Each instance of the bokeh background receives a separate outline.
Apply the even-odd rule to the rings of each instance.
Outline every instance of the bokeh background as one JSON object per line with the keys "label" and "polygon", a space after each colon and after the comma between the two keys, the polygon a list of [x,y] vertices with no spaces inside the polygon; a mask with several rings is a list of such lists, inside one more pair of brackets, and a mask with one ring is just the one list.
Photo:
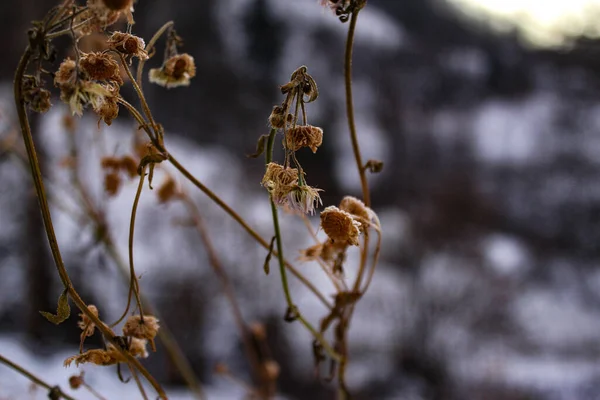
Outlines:
{"label": "bokeh background", "polygon": [[[372,288],[358,306],[350,335],[352,361],[347,376],[357,399],[591,400],[600,398],[600,60],[600,1],[370,0],[357,25],[354,64],[356,118],[364,157],[385,161],[383,173],[370,176],[374,209],[382,221],[384,236],[382,257]],[[260,135],[267,132],[266,120],[273,105],[282,102],[278,88],[299,65],[306,65],[320,87],[320,98],[308,106],[309,121],[325,130],[324,144],[316,154],[300,153],[310,184],[322,188],[324,205],[337,204],[344,195],[361,195],[344,113],[343,56],[346,27],[315,0],[213,0],[192,1],[140,0],[136,6],[134,33],[146,38],[171,18],[198,65],[191,87],[171,90],[145,84],[145,92],[158,121],[166,127],[167,145],[200,179],[237,209],[265,238],[273,232],[267,198],[259,183],[264,169],[260,161],[247,158]],[[61,360],[77,351],[79,333],[75,315],[59,327],[51,326],[37,311],[54,309],[61,288],[48,251],[28,171],[9,149],[17,129],[11,94],[12,74],[26,42],[25,29],[55,3],[51,0],[23,0],[4,5],[0,14],[1,49],[0,82],[0,352],[65,388],[67,377],[77,371],[63,369]],[[142,286],[174,333],[211,399],[243,398],[243,390],[213,373],[214,364],[224,361],[241,380],[249,378],[241,344],[230,311],[198,236],[178,221],[183,210],[159,204],[154,194],[144,191],[136,232],[135,255]],[[263,275],[264,252],[225,213],[190,186],[188,190],[201,207],[217,250],[232,280],[246,321],[265,324],[273,357],[281,367],[277,395],[289,399],[332,399],[334,387],[314,381],[309,337],[299,325],[282,322],[285,307],[277,274]],[[89,226],[76,222],[58,205],[53,211],[68,270],[83,297],[111,321],[122,311],[127,287]],[[128,221],[136,183],[127,183],[113,199],[103,193],[99,156],[130,152],[133,122],[123,115],[110,127],[98,130],[94,116],[84,116],[78,124],[76,140],[81,149],[82,177],[106,214],[121,253],[126,254]],[[56,96],[50,113],[33,119],[45,170],[57,185],[58,201],[69,204],[69,182],[60,163],[68,153],[67,136],[61,122],[66,111]],[[116,372],[110,368],[85,367],[87,381],[109,398],[137,398],[134,384],[117,384]],[[160,349],[144,363],[176,398],[189,398],[179,376]],[[12,371],[0,365],[0,399],[45,398]],[[284,239],[290,260],[311,242],[302,222],[288,216],[284,218]],[[324,311],[317,300],[294,281],[291,287],[300,307],[316,323]],[[332,290],[315,265],[296,263],[324,291]]]}

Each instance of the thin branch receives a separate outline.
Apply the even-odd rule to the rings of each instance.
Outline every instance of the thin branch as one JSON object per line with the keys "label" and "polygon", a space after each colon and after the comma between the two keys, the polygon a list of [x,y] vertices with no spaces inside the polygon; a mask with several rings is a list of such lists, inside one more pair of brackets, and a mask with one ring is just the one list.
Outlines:
{"label": "thin branch", "polygon": [[52,386],[24,368],[9,360],[0,354],[0,362],[4,364],[15,371],[24,376],[36,384],[45,388],[49,390],[53,390],[63,398],[67,400],[75,400],[74,398],[66,394],[57,386]]}

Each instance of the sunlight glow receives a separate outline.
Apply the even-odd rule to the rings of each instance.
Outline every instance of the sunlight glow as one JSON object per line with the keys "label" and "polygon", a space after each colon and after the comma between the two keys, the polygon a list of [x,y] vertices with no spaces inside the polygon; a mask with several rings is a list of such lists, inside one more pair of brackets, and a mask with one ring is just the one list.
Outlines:
{"label": "sunlight glow", "polygon": [[559,46],[568,43],[569,38],[581,35],[592,37],[600,37],[600,0],[451,0],[447,0],[467,15],[483,19],[497,29],[508,31],[516,28],[523,36],[526,41],[535,46]]}

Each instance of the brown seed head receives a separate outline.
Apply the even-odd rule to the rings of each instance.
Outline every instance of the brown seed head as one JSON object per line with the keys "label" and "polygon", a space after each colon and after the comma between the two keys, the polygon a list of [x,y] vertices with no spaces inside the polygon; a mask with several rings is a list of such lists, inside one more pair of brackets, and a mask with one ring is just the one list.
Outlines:
{"label": "brown seed head", "polygon": [[293,185],[287,196],[287,202],[291,209],[302,213],[313,214],[316,207],[323,203],[318,192],[322,190],[305,185],[300,186],[298,185]]}
{"label": "brown seed head", "polygon": [[133,178],[137,176],[138,163],[133,159],[133,157],[126,155],[127,156],[123,156],[120,160],[120,167],[127,172],[128,176],[131,178]]}
{"label": "brown seed head", "polygon": [[55,73],[55,77],[54,81],[55,85],[60,87],[64,85],[73,85],[76,81],[76,64],[74,60],[67,58],[60,65],[58,71]]}
{"label": "brown seed head", "polygon": [[362,201],[352,196],[347,196],[342,199],[339,207],[341,210],[346,211],[352,215],[361,225],[360,232],[365,232],[368,228],[370,220],[370,214],[369,210]]}
{"label": "brown seed head", "polygon": [[159,203],[163,204],[175,198],[178,193],[176,183],[174,179],[169,175],[167,178],[158,189],[157,194],[158,199]]}
{"label": "brown seed head", "polygon": [[300,125],[286,131],[285,143],[287,148],[293,151],[296,151],[303,147],[309,147],[314,154],[322,143],[323,133],[321,128],[316,127],[309,125]]}
{"label": "brown seed head", "polygon": [[118,63],[109,54],[100,52],[92,52],[83,55],[80,60],[80,67],[88,74],[91,79],[102,81],[113,81],[121,85],[123,84]]}
{"label": "brown seed head", "polygon": [[181,86],[189,86],[191,78],[196,75],[196,69],[193,57],[186,53],[176,55],[166,60],[161,69],[151,69],[149,73],[149,78],[150,82],[169,88]]}
{"label": "brown seed head", "polygon": [[104,183],[104,186],[105,190],[110,197],[111,195],[111,197],[116,195],[120,187],[121,183],[121,179],[118,173],[116,172],[111,172],[105,175]]}
{"label": "brown seed head", "polygon": [[148,55],[145,49],[145,43],[143,39],[139,37],[126,33],[115,31],[111,36],[108,41],[109,47],[125,55],[131,56],[135,56],[143,60],[148,60]]}
{"label": "brown seed head", "polygon": [[327,235],[334,243],[352,245],[358,245],[359,243],[358,239],[360,231],[360,223],[353,218],[351,214],[334,206],[329,206],[322,211],[320,216],[321,222],[321,226]]}
{"label": "brown seed head", "polygon": [[154,316],[144,315],[143,320],[140,315],[135,315],[128,318],[123,328],[123,332],[124,336],[129,336],[140,339],[147,339],[150,343],[154,352],[155,350],[154,343],[153,339],[154,339],[159,329],[158,321]]}
{"label": "brown seed head", "polygon": [[[80,313],[79,316],[82,319],[78,323],[78,327],[83,330],[82,335],[85,333],[85,336],[89,336],[93,335],[95,329],[95,325],[89,317],[85,313]],[[88,309],[94,316],[98,317],[99,313],[96,305],[88,305]]]}
{"label": "brown seed head", "polygon": [[83,373],[83,372],[79,375],[74,375],[69,378],[69,384],[71,388],[75,390],[77,389],[84,384]]}
{"label": "brown seed head", "polygon": [[142,339],[131,337],[129,347],[129,351],[132,356],[139,358],[147,358],[149,354],[146,348],[147,343],[147,339]]}
{"label": "brown seed head", "polygon": [[287,204],[288,200],[288,195],[294,188],[298,180],[298,170],[294,168],[286,168],[279,164],[275,163],[269,163],[266,167],[266,171],[261,184],[270,192],[274,202],[279,205]]}

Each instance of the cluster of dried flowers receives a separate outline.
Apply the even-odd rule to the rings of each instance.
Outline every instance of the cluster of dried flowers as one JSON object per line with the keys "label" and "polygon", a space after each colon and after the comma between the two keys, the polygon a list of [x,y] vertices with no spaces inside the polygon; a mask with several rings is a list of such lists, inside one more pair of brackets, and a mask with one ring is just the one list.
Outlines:
{"label": "cluster of dried flowers", "polygon": [[[293,73],[290,81],[281,87],[282,94],[287,95],[281,106],[274,106],[268,121],[272,129],[283,131],[283,145],[286,153],[284,165],[273,162],[267,164],[265,173],[261,183],[269,192],[274,203],[279,206],[287,205],[291,210],[303,213],[313,214],[316,207],[322,203],[319,194],[320,189],[314,188],[306,184],[304,173],[294,153],[304,147],[310,148],[314,154],[322,143],[323,137],[323,129],[307,124],[305,103],[314,101],[318,95],[318,89],[315,81],[307,72],[306,66],[302,66]],[[302,110],[303,125],[298,124],[299,110]],[[289,111],[295,101],[296,107],[296,113],[292,115]],[[295,168],[290,165],[295,163]]]}
{"label": "cluster of dried flowers", "polygon": [[[160,327],[156,318],[149,315],[135,315],[128,318],[123,328],[123,336],[117,336],[122,351],[126,351],[134,357],[141,358],[145,358],[149,356],[145,346],[149,342],[153,351],[155,351],[154,339]],[[67,358],[64,362],[64,366],[70,366],[74,361],[77,366],[84,363],[89,363],[104,366],[127,362],[124,356],[115,347],[112,343],[108,343],[104,349],[91,349],[83,352],[83,345],[86,338],[94,334],[96,326],[85,314],[81,313],[78,325],[82,331],[81,335],[80,354]],[[98,316],[98,309],[93,305],[88,305],[89,311],[96,316]]]}

